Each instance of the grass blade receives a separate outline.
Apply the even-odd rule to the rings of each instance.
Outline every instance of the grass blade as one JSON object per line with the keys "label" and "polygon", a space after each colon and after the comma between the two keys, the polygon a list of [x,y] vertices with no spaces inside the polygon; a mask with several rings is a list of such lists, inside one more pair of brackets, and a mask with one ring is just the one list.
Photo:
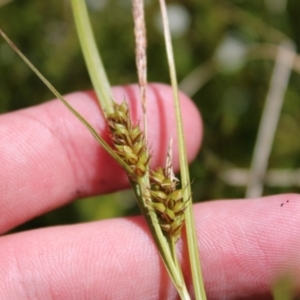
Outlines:
{"label": "grass blade", "polygon": [[101,107],[105,114],[113,112],[113,107],[112,102],[113,98],[110,86],[109,81],[105,72],[101,58],[96,45],[92,28],[89,19],[86,5],[84,0],[72,0],[72,5],[74,17],[79,38],[82,50],[91,80],[99,101]]}
{"label": "grass blade", "polygon": [[84,124],[86,128],[87,128],[102,147],[119,163],[121,167],[125,169],[127,173],[134,175],[131,168],[126,164],[124,162],[111,148],[102,138],[87,120],[69,104],[57,90],[53,86],[33,65],[20,51],[13,43],[4,33],[0,28],[0,34],[7,42],[12,48],[22,59],[29,67],[43,82],[57,98],[61,100],[66,107],[76,116],[78,120]]}
{"label": "grass blade", "polygon": [[166,49],[168,62],[170,71],[170,75],[173,92],[175,111],[177,123],[177,131],[178,137],[181,174],[181,180],[183,188],[183,195],[186,200],[190,202],[185,212],[187,240],[193,281],[196,300],[204,300],[206,297],[200,263],[198,247],[197,246],[197,241],[192,205],[191,191],[187,158],[185,146],[184,137],[178,92],[178,85],[177,80],[170,33],[165,2],[164,0],[160,0],[160,4],[162,16],[164,31]]}
{"label": "grass blade", "polygon": [[246,191],[246,198],[255,198],[262,197],[265,178],[268,166],[269,158],[271,151],[276,130],[281,112],[285,94],[290,77],[296,54],[294,44],[289,40],[284,40],[278,48],[278,53],[271,79],[268,93],[266,98],[257,136],[249,174],[248,184]]}

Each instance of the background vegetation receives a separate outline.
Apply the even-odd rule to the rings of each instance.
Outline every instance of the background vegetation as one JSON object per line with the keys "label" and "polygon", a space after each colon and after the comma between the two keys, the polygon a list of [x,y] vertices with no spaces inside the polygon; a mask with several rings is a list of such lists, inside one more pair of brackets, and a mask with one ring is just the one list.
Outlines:
{"label": "background vegetation", "polygon": [[[190,94],[201,111],[204,122],[205,132],[202,150],[191,166],[192,187],[195,201],[231,198],[242,198],[245,194],[245,186],[231,185],[224,175],[225,170],[235,168],[249,169],[259,123],[274,64],[273,53],[260,53],[256,56],[248,57],[247,52],[251,47],[266,43],[276,45],[289,37],[294,43],[297,50],[300,45],[300,0],[254,0],[250,1],[234,0],[183,0],[181,1],[168,1],[171,19],[171,27],[174,39],[174,47],[179,81],[189,80],[189,85],[182,86],[185,91]],[[0,26],[3,30],[62,94],[91,87],[80,49],[75,29],[69,0],[61,1],[17,0],[4,4],[4,0],[0,0]],[[108,0],[99,1],[87,0],[97,40],[112,85],[128,84],[137,81],[135,67],[133,25],[130,0]],[[49,91],[18,57],[14,54],[7,44],[1,39],[0,44],[0,114],[34,105],[53,98]],[[299,118],[300,114],[300,79],[298,73],[293,72],[289,81],[269,162],[269,168],[294,172],[299,168],[300,160]],[[78,222],[138,213],[133,197],[129,192],[87,199],[80,199],[65,207],[31,221],[18,229],[33,228],[41,226]],[[159,24],[159,8],[156,1],[148,0],[146,8],[148,43],[149,81],[169,82],[163,39]],[[273,186],[265,186],[264,195],[286,192],[300,192],[300,176],[298,177],[284,185],[280,182]]]}

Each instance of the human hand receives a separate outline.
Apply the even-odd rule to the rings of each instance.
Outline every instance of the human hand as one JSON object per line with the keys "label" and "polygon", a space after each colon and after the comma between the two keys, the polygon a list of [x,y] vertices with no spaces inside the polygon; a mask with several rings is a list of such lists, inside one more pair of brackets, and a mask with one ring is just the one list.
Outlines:
{"label": "human hand", "polygon": [[[145,223],[141,217],[131,217],[74,225],[45,228],[0,237],[0,283],[1,299],[176,299],[176,293],[163,266]],[[38,106],[0,116],[0,208],[0,232],[3,233],[24,222],[82,196],[109,192],[126,187],[128,182],[124,173],[78,121],[56,100]],[[282,271],[292,271],[296,278],[300,278],[299,236],[300,215],[296,213],[300,203],[298,195],[281,195],[253,200],[227,200],[203,203],[194,205],[201,258],[208,299],[268,299],[273,282]],[[164,164],[168,140],[172,134],[176,145],[174,120],[171,91],[168,87],[160,85],[150,85],[148,105],[149,133],[149,144],[153,153],[152,165]],[[190,160],[196,155],[201,140],[202,126],[197,110],[187,98],[182,96],[182,105],[188,155]],[[105,134],[105,123],[100,115],[93,91],[73,94],[66,97],[93,125],[100,133]],[[114,89],[116,99],[128,99],[131,104],[131,111],[135,120],[139,118],[138,90],[136,86]],[[187,280],[191,281],[187,266],[187,260],[182,258]],[[179,157],[175,148],[174,158]],[[178,171],[178,163],[173,165]]]}

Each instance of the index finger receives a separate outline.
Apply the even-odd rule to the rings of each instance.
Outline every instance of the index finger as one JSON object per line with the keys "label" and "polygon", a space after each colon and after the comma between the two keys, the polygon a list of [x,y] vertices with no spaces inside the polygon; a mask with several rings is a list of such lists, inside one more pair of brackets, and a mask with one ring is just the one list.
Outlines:
{"label": "index finger", "polygon": [[[86,128],[57,100],[34,107],[0,116],[0,205],[1,209],[0,228],[0,233],[5,231],[29,219],[83,196],[109,192],[127,187],[128,183],[126,176],[123,171],[97,143]],[[168,143],[171,135],[176,146],[176,134],[171,89],[163,85],[149,85],[148,92],[148,129],[149,148],[153,154],[151,161],[152,165],[164,164]],[[105,139],[109,140],[104,119],[98,106],[94,92],[89,91],[70,94],[66,98],[79,112],[83,114]],[[182,109],[188,154],[190,160],[196,155],[201,139],[201,122],[196,108],[186,96],[181,95]],[[137,121],[141,120],[138,86],[132,85],[125,87],[118,87],[113,90],[116,101],[128,100],[133,120]],[[174,168],[178,169],[177,159],[179,154],[174,146]]]}

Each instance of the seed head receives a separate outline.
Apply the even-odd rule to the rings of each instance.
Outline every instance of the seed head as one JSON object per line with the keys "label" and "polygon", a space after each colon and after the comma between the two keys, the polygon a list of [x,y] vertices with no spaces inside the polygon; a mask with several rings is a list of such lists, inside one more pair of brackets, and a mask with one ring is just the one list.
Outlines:
{"label": "seed head", "polygon": [[131,121],[127,102],[124,101],[120,104],[114,103],[114,112],[108,115],[107,120],[110,131],[112,136],[112,140],[115,148],[116,153],[132,168],[135,174],[139,177],[144,176],[148,167],[149,160],[150,158],[146,151],[147,149],[145,142],[144,135],[140,128],[138,124],[133,126]]}
{"label": "seed head", "polygon": [[151,189],[147,195],[147,204],[150,210],[152,210],[156,212],[159,218],[159,223],[162,229],[167,234],[172,237],[177,241],[181,234],[181,230],[184,224],[184,212],[187,207],[188,203],[183,200],[182,189],[176,189],[178,182],[178,180],[171,171],[160,167],[151,172]]}

